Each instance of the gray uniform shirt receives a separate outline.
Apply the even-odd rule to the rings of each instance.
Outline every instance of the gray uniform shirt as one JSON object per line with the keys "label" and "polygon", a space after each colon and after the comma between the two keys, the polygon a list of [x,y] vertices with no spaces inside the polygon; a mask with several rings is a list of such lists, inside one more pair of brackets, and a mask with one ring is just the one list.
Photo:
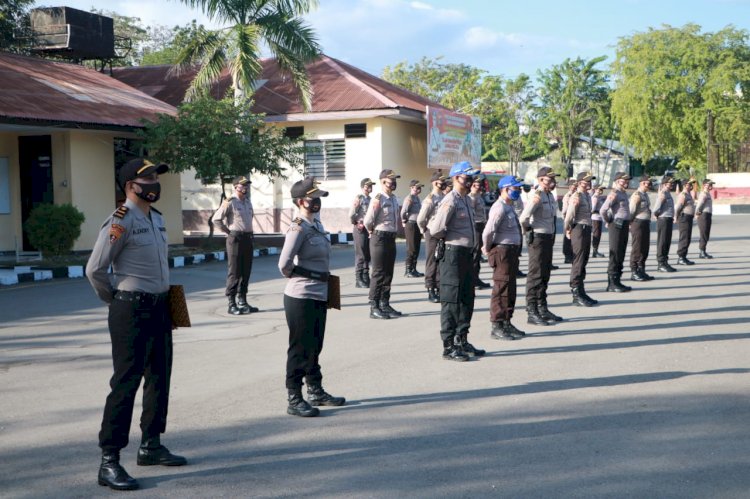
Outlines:
{"label": "gray uniform shirt", "polygon": [[500,244],[521,245],[520,226],[518,217],[512,205],[507,205],[501,197],[494,202],[490,210],[487,223],[482,234],[482,242],[484,251],[489,252],[493,246]]}
{"label": "gray uniform shirt", "polygon": [[213,222],[218,229],[227,234],[235,231],[253,233],[253,208],[249,196],[242,200],[234,196],[227,199],[216,212],[212,218]]}
{"label": "gray uniform shirt", "polygon": [[674,218],[674,201],[670,191],[661,191],[657,197],[653,212],[656,217],[661,218]]}
{"label": "gray uniform shirt", "polygon": [[417,195],[410,195],[405,198],[404,203],[401,209],[401,220],[404,221],[417,222],[418,215],[420,211],[421,207],[421,201]]}
{"label": "gray uniform shirt", "polygon": [[[86,275],[99,298],[107,303],[111,303],[116,290],[159,294],[169,290],[169,273],[167,249],[168,239],[162,215],[153,208],[148,215],[144,213],[131,201],[127,199],[123,206],[117,210],[103,224],[86,267]],[[107,273],[111,264],[112,274]]]}
{"label": "gray uniform shirt", "polygon": [[637,189],[631,196],[629,205],[629,209],[631,214],[632,220],[644,220],[649,221],[651,217],[650,200],[648,194]]}
{"label": "gray uniform shirt", "polygon": [[681,214],[692,216],[695,214],[695,209],[694,200],[691,193],[686,191],[682,191],[678,196],[678,199],[675,208],[675,219],[679,218]]}
{"label": "gray uniform shirt", "polygon": [[526,229],[532,228],[534,232],[548,234],[554,234],[556,230],[555,225],[555,220],[557,208],[553,193],[544,192],[541,188],[535,192],[522,213],[519,222]]}
{"label": "gray uniform shirt", "polygon": [[468,195],[473,205],[474,213],[474,217],[475,223],[483,223],[487,221],[487,216],[485,210],[485,204],[483,196],[479,193],[474,194],[470,193]]}
{"label": "gray uniform shirt", "polygon": [[567,211],[569,207],[570,200],[573,194],[578,191],[574,191],[572,192],[568,191],[563,197],[562,202],[561,211],[561,215],[564,219],[566,217]]}
{"label": "gray uniform shirt", "polygon": [[571,230],[574,224],[586,225],[591,226],[592,224],[592,212],[591,199],[587,193],[577,191],[570,196],[564,221],[565,230]]}
{"label": "gray uniform shirt", "polygon": [[438,194],[429,194],[422,203],[417,219],[417,224],[423,234],[427,229],[427,225],[434,215],[438,206],[444,197],[442,193]]}
{"label": "gray uniform shirt", "polygon": [[[612,220],[621,220],[630,221],[629,200],[625,191],[613,189],[611,193],[607,197],[602,205],[599,212],[603,219],[609,223]],[[608,213],[611,209],[611,218],[609,213]]]}
{"label": "gray uniform shirt", "polygon": [[474,248],[476,235],[474,217],[474,210],[470,198],[459,194],[457,190],[453,190],[443,198],[434,216],[427,226],[432,236],[439,239],[444,238],[446,244]]}
{"label": "gray uniform shirt", "polygon": [[349,217],[352,224],[356,224],[363,223],[371,198],[362,194],[356,196],[349,212]]}
{"label": "gray uniform shirt", "polygon": [[390,232],[397,232],[400,223],[398,199],[395,194],[387,195],[383,193],[378,193],[369,205],[364,220],[364,225],[369,232],[377,231]]}
{"label": "gray uniform shirt", "polygon": [[602,221],[601,216],[599,212],[604,201],[605,196],[603,195],[591,194],[591,200],[592,220]]}
{"label": "gray uniform shirt", "polygon": [[712,198],[709,192],[702,191],[699,196],[696,205],[696,213],[699,215],[703,213],[712,213]]}
{"label": "gray uniform shirt", "polygon": [[311,223],[301,218],[296,218],[290,225],[286,234],[278,265],[282,274],[289,279],[285,288],[284,294],[294,298],[328,301],[328,286],[327,282],[300,276],[293,273],[295,265],[311,271],[324,272],[329,272],[330,244],[322,224],[316,220]]}

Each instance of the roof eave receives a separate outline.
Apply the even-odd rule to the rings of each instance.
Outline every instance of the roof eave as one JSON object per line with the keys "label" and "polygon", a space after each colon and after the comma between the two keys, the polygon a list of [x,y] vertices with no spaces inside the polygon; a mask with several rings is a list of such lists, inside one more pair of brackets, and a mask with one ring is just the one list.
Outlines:
{"label": "roof eave", "polygon": [[20,118],[4,116],[0,116],[0,124],[12,125],[16,126],[40,128],[38,127],[56,128],[62,130],[70,129],[73,130],[89,130],[131,132],[144,128],[144,125],[124,125],[110,124],[92,123],[69,121],[26,118]]}
{"label": "roof eave", "polygon": [[395,119],[422,124],[426,124],[426,113],[412,109],[400,107],[398,108],[376,109],[345,111],[335,111],[279,114],[266,116],[264,121],[271,123],[322,121],[360,119],[385,118]]}

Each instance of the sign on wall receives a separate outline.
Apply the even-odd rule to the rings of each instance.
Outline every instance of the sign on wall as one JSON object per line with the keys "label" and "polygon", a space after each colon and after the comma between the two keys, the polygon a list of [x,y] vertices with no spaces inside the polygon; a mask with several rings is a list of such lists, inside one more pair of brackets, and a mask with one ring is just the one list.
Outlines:
{"label": "sign on wall", "polygon": [[443,169],[448,169],[457,162],[467,161],[477,168],[481,167],[481,118],[462,114],[438,108],[427,107],[427,152],[428,168]]}
{"label": "sign on wall", "polygon": [[10,182],[9,159],[6,157],[0,157],[0,214],[11,214],[10,203]]}

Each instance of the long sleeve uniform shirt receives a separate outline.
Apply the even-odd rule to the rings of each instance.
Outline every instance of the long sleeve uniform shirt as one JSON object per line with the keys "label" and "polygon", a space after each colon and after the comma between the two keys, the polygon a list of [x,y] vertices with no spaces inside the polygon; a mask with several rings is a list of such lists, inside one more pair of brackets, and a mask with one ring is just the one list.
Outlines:
{"label": "long sleeve uniform shirt", "polygon": [[645,220],[647,221],[651,219],[651,215],[650,200],[648,194],[637,189],[630,197],[629,208],[631,215],[631,220]]}
{"label": "long sleeve uniform shirt", "polygon": [[557,208],[556,202],[552,193],[538,189],[527,204],[522,213],[519,221],[522,227],[527,230],[532,229],[536,233],[553,234],[556,232],[555,223]]}
{"label": "long sleeve uniform shirt", "polygon": [[435,215],[427,226],[431,236],[439,239],[444,238],[446,244],[474,248],[476,235],[474,217],[474,210],[470,198],[459,194],[457,190],[453,190],[444,197],[439,206]]}
{"label": "long sleeve uniform shirt", "polygon": [[611,193],[607,197],[602,205],[599,212],[603,219],[609,223],[612,220],[619,220],[630,221],[629,200],[625,191],[613,189]]}
{"label": "long sleeve uniform shirt", "polygon": [[253,233],[253,206],[248,196],[241,200],[237,197],[233,196],[224,201],[212,218],[213,223],[218,229],[227,234],[234,232]]}
{"label": "long sleeve uniform shirt", "polygon": [[331,244],[320,221],[316,220],[311,223],[301,218],[296,218],[290,225],[286,234],[278,265],[280,271],[284,276],[289,278],[285,288],[284,294],[294,298],[328,301],[328,286],[327,282],[300,276],[293,272],[295,266],[318,272],[329,272],[329,265]]}
{"label": "long sleeve uniform shirt", "polygon": [[393,194],[389,196],[383,193],[378,193],[370,203],[367,210],[364,221],[365,228],[370,232],[376,231],[389,232],[397,232],[400,225],[399,206],[397,197]]}
{"label": "long sleeve uniform shirt", "polygon": [[501,196],[493,204],[490,210],[487,223],[482,234],[482,244],[485,252],[489,252],[493,247],[500,244],[521,245],[520,226],[518,217],[512,205],[507,205]]}

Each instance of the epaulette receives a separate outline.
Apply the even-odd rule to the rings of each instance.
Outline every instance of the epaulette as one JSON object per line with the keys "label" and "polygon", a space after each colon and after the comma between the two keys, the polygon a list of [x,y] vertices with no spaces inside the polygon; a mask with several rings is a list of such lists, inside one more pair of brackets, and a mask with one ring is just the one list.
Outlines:
{"label": "epaulette", "polygon": [[293,224],[302,225],[303,219],[299,217],[294,218],[292,221]]}
{"label": "epaulette", "polygon": [[129,210],[128,206],[122,205],[111,215],[115,218],[123,219]]}
{"label": "epaulette", "polygon": [[382,197],[382,193],[379,193],[375,195],[374,198],[375,199],[379,201],[380,201],[381,197]]}

